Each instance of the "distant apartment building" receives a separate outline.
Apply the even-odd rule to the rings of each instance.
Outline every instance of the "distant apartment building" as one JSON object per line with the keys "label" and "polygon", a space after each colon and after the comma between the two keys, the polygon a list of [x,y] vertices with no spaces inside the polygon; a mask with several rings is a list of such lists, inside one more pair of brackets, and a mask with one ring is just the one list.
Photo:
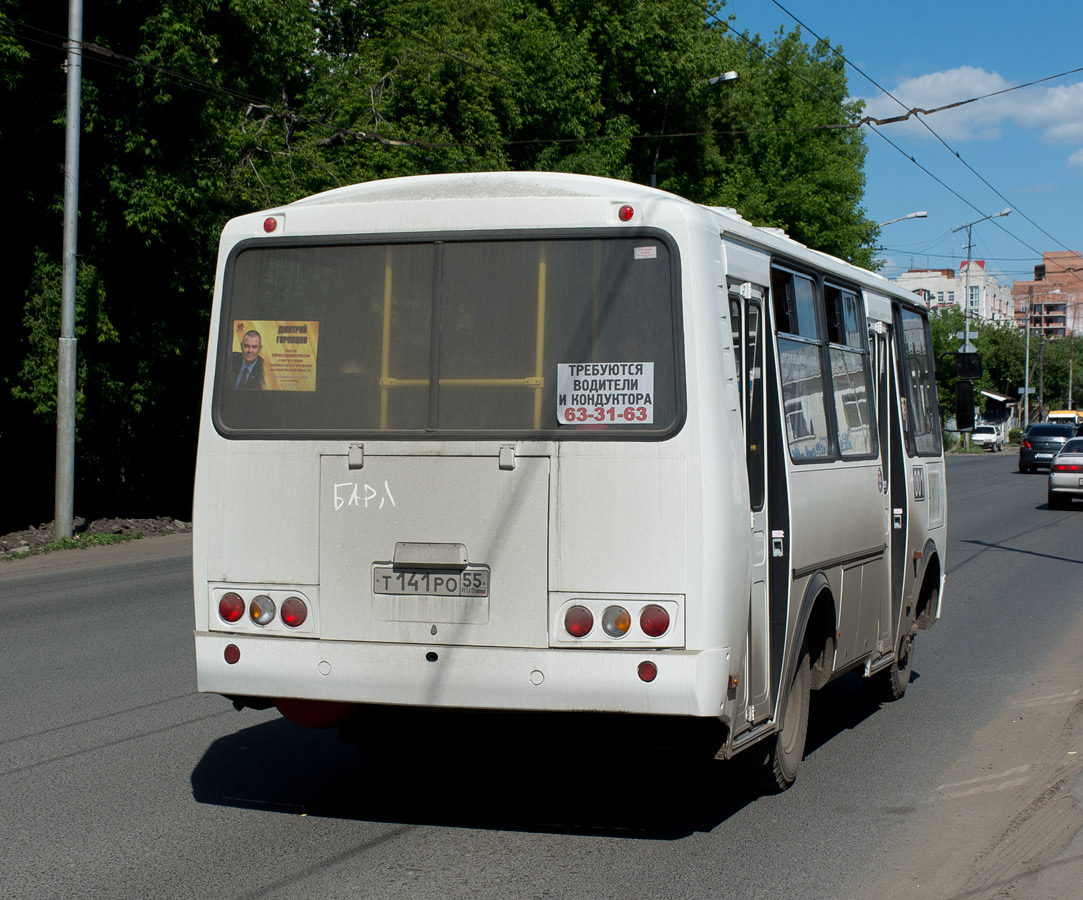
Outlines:
{"label": "distant apartment building", "polygon": [[964,261],[957,272],[953,269],[912,269],[893,279],[894,284],[920,295],[933,312],[953,306],[965,311],[969,307],[969,316],[976,321],[997,323],[1014,321],[1013,293],[987,271],[984,260],[972,260],[967,273],[968,263]]}
{"label": "distant apartment building", "polygon": [[1049,337],[1062,337],[1070,333],[1083,334],[1083,315],[1079,309],[1083,299],[1083,255],[1078,251],[1043,252],[1043,263],[1034,267],[1034,279],[1030,281],[1014,281],[1012,289],[1016,322],[1021,329],[1029,313],[1031,327]]}

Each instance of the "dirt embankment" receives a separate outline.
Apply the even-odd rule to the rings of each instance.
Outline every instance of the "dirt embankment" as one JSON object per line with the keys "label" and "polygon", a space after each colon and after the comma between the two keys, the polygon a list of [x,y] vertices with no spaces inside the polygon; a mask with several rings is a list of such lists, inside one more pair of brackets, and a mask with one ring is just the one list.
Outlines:
{"label": "dirt embankment", "polygon": [[[148,518],[104,518],[88,521],[81,517],[75,517],[73,524],[73,536],[77,539],[84,535],[124,535],[146,537],[191,532],[191,523],[166,517]],[[31,525],[24,529],[0,535],[0,557],[39,552],[56,540],[55,521],[35,526]]]}

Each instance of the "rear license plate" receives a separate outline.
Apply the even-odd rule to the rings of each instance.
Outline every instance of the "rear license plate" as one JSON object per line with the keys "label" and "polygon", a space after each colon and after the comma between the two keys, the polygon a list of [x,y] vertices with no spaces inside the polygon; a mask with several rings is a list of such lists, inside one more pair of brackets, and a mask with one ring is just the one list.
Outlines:
{"label": "rear license plate", "polygon": [[1052,453],[1036,453],[1035,456],[1036,459],[1050,459],[1055,455]]}
{"label": "rear license plate", "polygon": [[373,571],[373,592],[378,594],[397,595],[418,595],[456,597],[464,596],[486,598],[489,594],[489,569],[481,567],[470,567],[464,570],[397,568],[390,566],[374,566]]}

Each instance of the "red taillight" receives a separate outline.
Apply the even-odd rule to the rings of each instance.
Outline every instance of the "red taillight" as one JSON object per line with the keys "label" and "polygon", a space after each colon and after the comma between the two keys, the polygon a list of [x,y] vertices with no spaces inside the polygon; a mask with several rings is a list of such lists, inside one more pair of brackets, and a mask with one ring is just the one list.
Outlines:
{"label": "red taillight", "polygon": [[657,676],[657,667],[652,661],[644,661],[639,664],[637,671],[638,677],[644,682],[648,683],[653,682]]}
{"label": "red taillight", "polygon": [[576,605],[569,608],[566,613],[564,622],[567,632],[574,637],[584,637],[592,631],[594,620],[593,615],[590,610],[582,606]]}
{"label": "red taillight", "polygon": [[1083,465],[1075,464],[1059,463],[1052,467],[1053,471],[1060,472],[1078,472],[1083,471]]}
{"label": "red taillight", "polygon": [[656,604],[652,604],[643,608],[640,615],[640,628],[649,637],[659,637],[666,633],[670,625],[670,616],[666,609]]}
{"label": "red taillight", "polygon": [[618,217],[620,221],[625,222],[631,220],[634,215],[634,208],[630,205],[621,205],[618,211]]}
{"label": "red taillight", "polygon": [[264,220],[263,226],[265,233],[272,233],[277,229],[278,225],[277,219],[274,217],[269,217]]}
{"label": "red taillight", "polygon": [[295,628],[303,624],[307,617],[307,608],[304,602],[298,597],[290,597],[283,603],[280,614],[282,620],[287,626]]}
{"label": "red taillight", "polygon": [[236,644],[228,644],[224,651],[224,659],[226,663],[232,665],[237,663],[240,658],[240,651]]}
{"label": "red taillight", "polygon": [[243,616],[245,609],[245,604],[243,599],[236,592],[228,592],[220,598],[218,609],[220,617],[227,623],[235,623]]}
{"label": "red taillight", "polygon": [[1032,447],[1029,441],[1029,440],[1024,439],[1021,444],[1022,448],[1027,449],[1032,449]]}

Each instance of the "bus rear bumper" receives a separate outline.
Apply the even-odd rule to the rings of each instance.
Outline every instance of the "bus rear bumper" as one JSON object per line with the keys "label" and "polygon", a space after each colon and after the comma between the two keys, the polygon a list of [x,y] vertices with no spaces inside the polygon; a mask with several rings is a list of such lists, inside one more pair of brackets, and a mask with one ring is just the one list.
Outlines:
{"label": "bus rear bumper", "polygon": [[[237,697],[292,698],[405,706],[542,711],[586,711],[687,716],[720,716],[725,701],[731,654],[728,648],[701,651],[667,650],[661,651],[483,647],[346,642],[195,632],[198,690]],[[647,684],[638,676],[639,665],[647,660],[657,666],[657,677]],[[226,647],[235,646],[240,656],[234,664],[226,663]]]}

